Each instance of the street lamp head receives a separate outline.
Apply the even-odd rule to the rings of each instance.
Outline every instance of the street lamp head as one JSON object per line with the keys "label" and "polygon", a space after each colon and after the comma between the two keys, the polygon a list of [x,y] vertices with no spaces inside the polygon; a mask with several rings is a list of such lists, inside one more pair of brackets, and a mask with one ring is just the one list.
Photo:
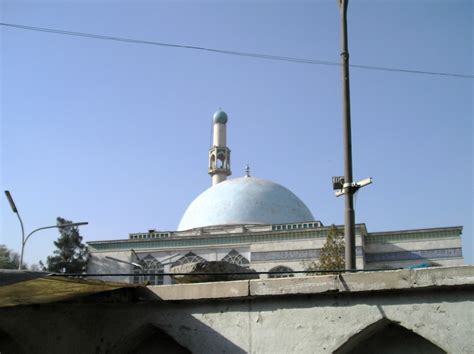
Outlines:
{"label": "street lamp head", "polygon": [[145,268],[140,264],[135,262],[131,262],[130,264],[137,268],[138,268],[142,270]]}
{"label": "street lamp head", "polygon": [[7,198],[11,208],[14,213],[18,213],[18,211],[15,204],[9,191],[7,190],[6,192],[5,190],[5,194]]}

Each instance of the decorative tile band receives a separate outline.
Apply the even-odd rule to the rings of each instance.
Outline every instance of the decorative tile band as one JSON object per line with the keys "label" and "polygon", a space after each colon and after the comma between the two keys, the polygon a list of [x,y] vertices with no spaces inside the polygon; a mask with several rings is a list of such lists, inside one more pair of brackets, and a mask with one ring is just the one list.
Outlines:
{"label": "decorative tile band", "polygon": [[295,250],[279,251],[257,252],[251,254],[251,258],[252,262],[289,260],[294,260],[315,259],[319,258],[320,250],[318,249],[307,249],[305,250]]}
{"label": "decorative tile band", "polygon": [[[305,249],[301,250],[297,250],[275,251],[259,252],[255,252],[251,254],[251,258],[252,262],[278,261],[293,260],[315,260],[319,258],[320,253],[320,249]],[[362,247],[357,246],[356,249],[356,256],[361,257],[363,256],[363,251]]]}
{"label": "decorative tile band", "polygon": [[114,241],[106,242],[102,241],[98,242],[89,242],[88,245],[92,251],[109,251],[137,249],[150,249],[157,248],[161,249],[172,248],[221,245],[232,244],[253,243],[273,241],[281,241],[302,240],[324,238],[327,236],[328,229],[309,229],[307,230],[283,231],[276,231],[269,233],[264,232],[259,233],[232,235],[233,236],[222,235],[211,237],[178,237],[157,239],[141,240],[132,239],[134,240]]}
{"label": "decorative tile band", "polygon": [[383,253],[366,253],[365,258],[367,262],[394,261],[409,260],[426,259],[441,258],[462,257],[462,248],[446,248],[444,249],[422,250],[410,251],[406,251]]}
{"label": "decorative tile band", "polygon": [[396,232],[370,233],[365,237],[365,243],[369,244],[374,243],[383,243],[401,241],[406,241],[430,239],[455,238],[459,237],[462,231],[462,227],[448,227],[450,228],[435,229],[415,230],[408,232],[404,231]]}
{"label": "decorative tile band", "polygon": [[[180,237],[180,231],[163,231],[149,230],[148,232],[134,233],[129,234],[129,239],[154,239],[159,238]],[[281,224],[277,224],[271,225],[272,231],[278,231],[308,229],[320,228],[324,225],[319,221],[314,221],[312,222],[299,223]]]}

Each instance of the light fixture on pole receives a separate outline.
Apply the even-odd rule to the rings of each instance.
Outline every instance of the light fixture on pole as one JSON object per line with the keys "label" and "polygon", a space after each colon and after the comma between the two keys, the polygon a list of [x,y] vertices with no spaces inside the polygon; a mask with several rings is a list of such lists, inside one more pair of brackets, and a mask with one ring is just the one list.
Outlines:
{"label": "light fixture on pole", "polygon": [[56,225],[41,227],[36,229],[32,231],[25,237],[25,235],[23,223],[17,208],[11,195],[10,191],[4,191],[12,210],[17,216],[20,222],[22,234],[22,244],[18,269],[22,270],[24,250],[26,243],[31,236],[38,231],[46,229],[54,228],[58,228],[60,229],[70,227],[80,226],[84,225],[88,225],[88,222],[80,222],[60,225]]}
{"label": "light fixture on pole", "polygon": [[22,236],[22,250],[18,269],[20,270],[22,269],[23,247],[25,237],[24,230],[24,226],[21,217],[19,213],[12,197],[8,189],[5,193],[7,199],[13,212],[16,214],[19,220],[21,228]]}
{"label": "light fixture on pole", "polygon": [[344,177],[342,176],[337,176],[332,178],[333,180],[333,190],[335,190],[335,194],[337,198],[338,197],[344,195],[345,193],[346,188],[349,187],[353,190],[354,194],[359,189],[368,185],[372,183],[372,177],[366,178],[357,182],[354,182],[348,186],[344,181]]}

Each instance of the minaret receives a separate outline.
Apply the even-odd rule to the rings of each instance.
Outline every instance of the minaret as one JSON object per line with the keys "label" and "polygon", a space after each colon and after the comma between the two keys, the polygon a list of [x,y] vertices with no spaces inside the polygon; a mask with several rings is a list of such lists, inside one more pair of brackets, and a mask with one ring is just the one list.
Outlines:
{"label": "minaret", "polygon": [[219,110],[213,114],[213,145],[209,150],[209,168],[208,172],[212,178],[212,185],[215,185],[227,179],[227,176],[231,175],[230,164],[230,150],[226,145],[226,125],[228,118],[226,112]]}

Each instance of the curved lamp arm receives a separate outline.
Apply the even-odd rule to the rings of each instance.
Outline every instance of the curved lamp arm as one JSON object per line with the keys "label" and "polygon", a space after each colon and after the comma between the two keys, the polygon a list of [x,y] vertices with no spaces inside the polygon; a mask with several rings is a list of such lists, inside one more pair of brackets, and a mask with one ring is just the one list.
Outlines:
{"label": "curved lamp arm", "polygon": [[42,227],[36,229],[30,232],[26,237],[23,242],[25,245],[30,236],[38,231],[46,229],[55,228],[62,228],[78,226],[82,225],[86,225],[89,223],[87,222],[80,222],[76,223],[66,224],[61,225],[57,225]]}

